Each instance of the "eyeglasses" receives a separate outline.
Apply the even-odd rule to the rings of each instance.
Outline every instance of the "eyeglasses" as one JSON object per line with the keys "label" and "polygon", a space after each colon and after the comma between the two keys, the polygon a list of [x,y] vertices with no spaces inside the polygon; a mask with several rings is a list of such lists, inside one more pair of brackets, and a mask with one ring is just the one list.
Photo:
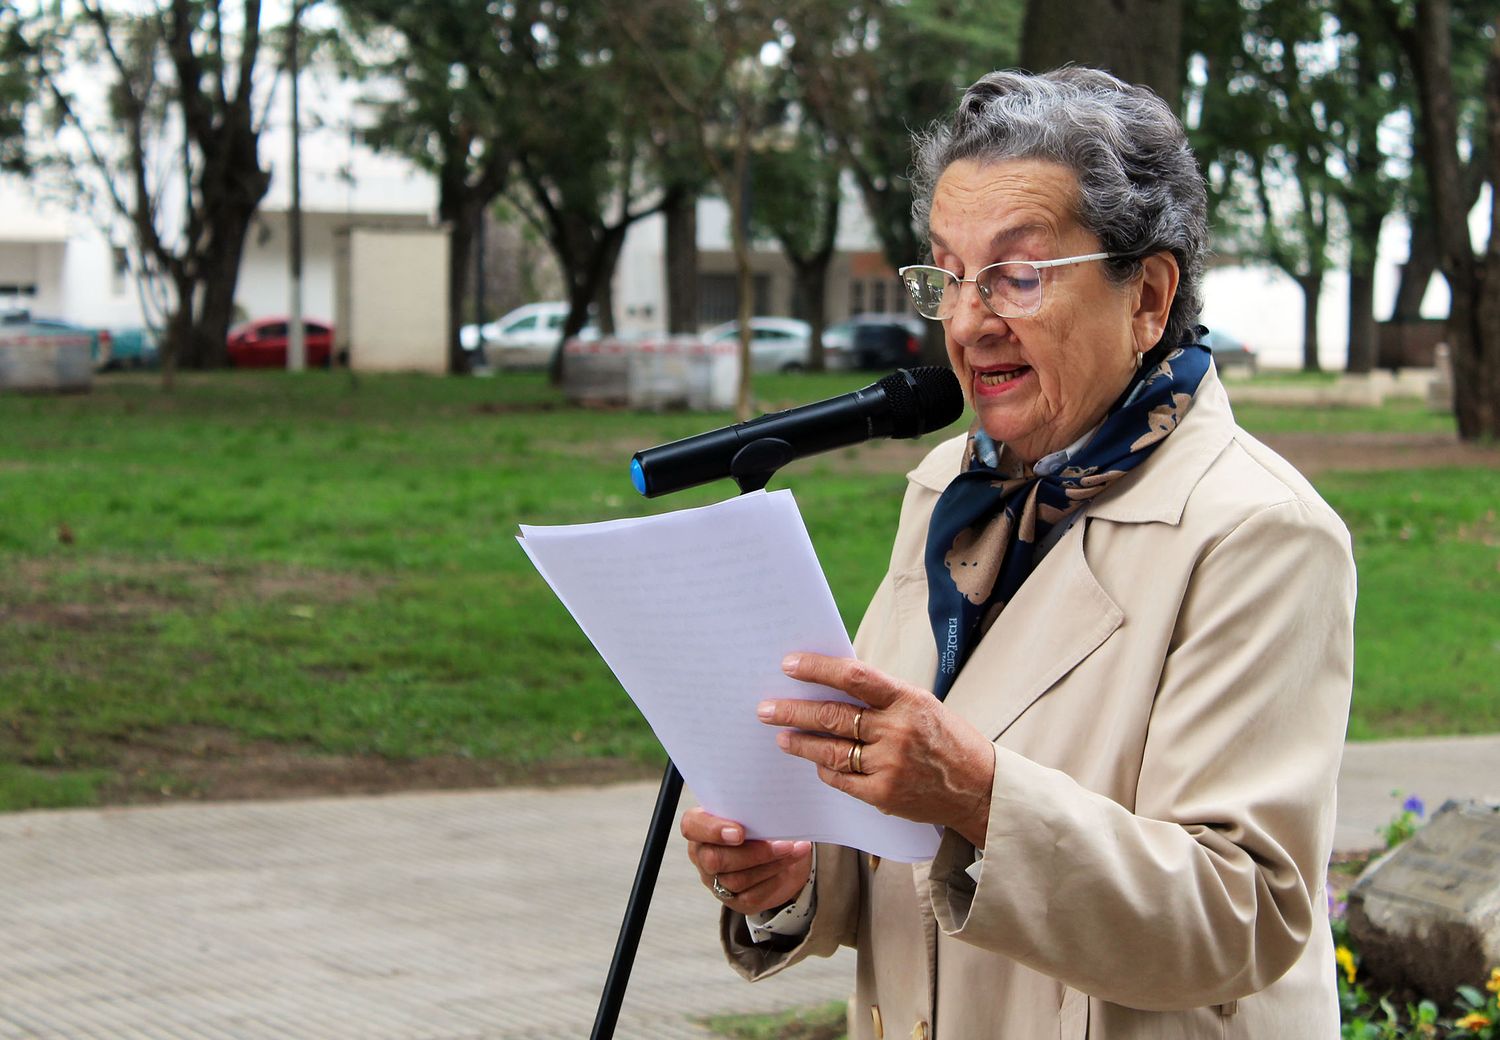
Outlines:
{"label": "eyeglasses", "polygon": [[1098,260],[1117,258],[1128,254],[1101,252],[1067,258],[1041,261],[1004,261],[984,267],[972,278],[960,278],[945,269],[928,265],[912,265],[900,268],[898,272],[918,311],[923,317],[933,320],[945,320],[957,313],[962,285],[966,282],[974,282],[982,300],[993,313],[1003,318],[1026,317],[1034,314],[1040,309],[1043,298],[1042,270]]}

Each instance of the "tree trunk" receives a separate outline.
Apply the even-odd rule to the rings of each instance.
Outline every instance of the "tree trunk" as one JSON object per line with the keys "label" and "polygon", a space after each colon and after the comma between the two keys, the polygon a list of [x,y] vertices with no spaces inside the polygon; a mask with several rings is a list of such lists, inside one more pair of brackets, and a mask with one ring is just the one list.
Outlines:
{"label": "tree trunk", "polygon": [[731,243],[735,265],[740,376],[736,397],[736,419],[742,423],[751,417],[753,405],[752,380],[751,328],[753,285],[750,250],[748,242],[746,208],[748,201],[748,156],[746,147],[742,144],[735,152],[735,182],[730,193],[731,213]]}
{"label": "tree trunk", "polygon": [[809,350],[809,370],[820,372],[827,369],[822,335],[826,326],[827,304],[827,282],[833,254],[822,252],[801,260],[789,256],[793,261],[799,308],[796,316],[810,325]]}
{"label": "tree trunk", "polygon": [[1351,264],[1348,295],[1348,350],[1345,368],[1347,372],[1360,374],[1372,372],[1376,364],[1378,328],[1374,313],[1374,264],[1362,263],[1357,266]]}
{"label": "tree trunk", "polygon": [[[1460,439],[1500,438],[1500,299],[1500,292],[1487,287],[1500,272],[1500,207],[1492,207],[1489,240],[1483,258],[1474,254],[1470,236],[1462,170],[1459,162],[1457,108],[1451,72],[1451,11],[1447,0],[1418,0],[1414,31],[1406,38],[1418,85],[1422,123],[1422,155],[1428,176],[1439,245],[1440,265],[1450,286],[1452,302],[1448,324],[1448,343],[1452,359],[1457,427]],[[1484,175],[1493,190],[1500,186],[1500,36],[1498,32],[1487,62],[1483,92],[1485,113],[1486,169]]]}
{"label": "tree trunk", "polygon": [[447,342],[447,372],[453,375],[468,374],[468,359],[459,339],[459,330],[463,322],[464,304],[468,297],[470,278],[473,266],[476,224],[483,216],[488,200],[468,186],[466,166],[456,165],[440,173],[438,217],[449,229],[448,247]]}
{"label": "tree trunk", "polygon": [[[557,212],[553,229],[554,251],[562,264],[568,293],[569,312],[548,368],[550,384],[560,387],[565,375],[565,346],[568,340],[578,335],[588,321],[590,306],[599,302],[605,288],[612,280],[631,217],[616,225],[592,224],[579,215]],[[613,328],[613,314],[606,319],[602,313],[597,319]],[[569,249],[558,248],[559,239],[569,242]]]}
{"label": "tree trunk", "polygon": [[685,192],[665,210],[665,239],[667,286],[667,331],[672,334],[694,334],[699,324],[697,225],[696,216],[697,195]]}
{"label": "tree trunk", "polygon": [[1384,212],[1372,205],[1367,198],[1356,197],[1346,202],[1346,210],[1350,216],[1351,249],[1349,271],[1346,371],[1350,373],[1370,373],[1376,365],[1378,350],[1378,327],[1375,314],[1374,288],[1376,259],[1380,234],[1384,221]]}
{"label": "tree trunk", "polygon": [[1304,295],[1303,336],[1303,357],[1302,370],[1306,372],[1320,372],[1319,355],[1318,328],[1317,320],[1323,279],[1321,272],[1297,276],[1296,280]]}
{"label": "tree trunk", "polygon": [[593,300],[595,311],[595,322],[602,335],[614,335],[616,331],[614,312],[613,277],[623,245],[625,234],[624,227],[606,229],[601,239]]}
{"label": "tree trunk", "polygon": [[1433,275],[1437,269],[1438,250],[1435,227],[1425,210],[1419,210],[1411,229],[1408,259],[1401,267],[1398,287],[1392,314],[1392,322],[1414,321],[1421,318],[1421,305]]}
{"label": "tree trunk", "polygon": [[1126,81],[1150,87],[1175,110],[1179,110],[1185,66],[1181,58],[1182,0],[1074,0],[1068,4],[1051,0],[1028,0],[1022,31],[1020,65],[1033,71],[1048,71],[1070,62],[1104,68]]}

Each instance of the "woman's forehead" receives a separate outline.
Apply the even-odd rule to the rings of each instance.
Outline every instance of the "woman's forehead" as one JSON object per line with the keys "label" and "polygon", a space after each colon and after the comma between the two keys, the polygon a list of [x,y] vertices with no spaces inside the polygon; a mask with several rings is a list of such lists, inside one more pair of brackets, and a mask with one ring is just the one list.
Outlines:
{"label": "woman's forehead", "polygon": [[950,165],[937,182],[931,210],[929,234],[935,244],[946,244],[959,236],[971,241],[976,237],[984,239],[989,248],[1001,249],[1035,243],[1052,244],[1076,224],[1077,181],[1072,171],[1058,163],[1032,159],[1014,159],[985,163],[963,159]]}

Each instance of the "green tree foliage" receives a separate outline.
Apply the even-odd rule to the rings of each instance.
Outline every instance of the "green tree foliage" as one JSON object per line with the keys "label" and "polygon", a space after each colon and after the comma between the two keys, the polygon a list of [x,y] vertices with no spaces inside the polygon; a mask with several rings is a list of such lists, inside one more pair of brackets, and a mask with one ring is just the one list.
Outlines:
{"label": "green tree foliage", "polygon": [[1291,0],[1267,0],[1254,5],[1241,5],[1232,16],[1222,9],[1196,12],[1188,21],[1188,46],[1202,61],[1203,76],[1189,88],[1188,109],[1196,114],[1191,131],[1195,148],[1205,161],[1221,251],[1267,259],[1293,278],[1304,293],[1303,369],[1318,370],[1317,312],[1324,276],[1333,264],[1330,248],[1338,179],[1331,162],[1332,127],[1348,111],[1325,46],[1329,23],[1323,5]]}
{"label": "green tree foliage", "polygon": [[652,83],[694,130],[693,139],[698,152],[730,210],[729,230],[736,275],[741,373],[735,411],[742,420],[751,413],[750,317],[752,308],[750,231],[747,208],[753,152],[764,149],[774,136],[785,106],[761,53],[781,35],[774,24],[779,5],[768,0],[660,0],[629,4],[615,0],[610,6],[611,16],[632,44],[641,64],[650,71]]}
{"label": "green tree foliage", "polygon": [[834,257],[842,200],[842,164],[834,141],[814,122],[805,118],[788,125],[772,147],[757,151],[750,167],[750,195],[749,218],[753,231],[776,240],[791,266],[795,277],[794,314],[811,325],[810,367],[821,372],[824,368],[822,336],[827,314],[827,278]]}
{"label": "green tree foliage", "polygon": [[161,297],[143,293],[167,319],[165,378],[169,381],[175,365],[198,368],[222,366],[243,249],[250,223],[270,181],[257,152],[264,111],[256,105],[263,87],[261,6],[257,0],[226,6],[214,0],[166,0],[121,11],[90,0],[75,5],[41,5],[7,16],[5,52],[18,61],[1,80],[23,78],[35,91],[38,133],[28,141],[37,164],[54,172],[81,198],[97,202],[130,233],[135,272],[144,286],[161,290]]}
{"label": "green tree foliage", "polygon": [[24,174],[29,172],[25,135],[25,116],[33,98],[33,85],[27,73],[27,45],[22,33],[23,24],[17,12],[8,4],[0,4],[0,170]]}
{"label": "green tree foliage", "polygon": [[[926,256],[928,248],[922,231],[912,224],[911,132],[949,114],[966,87],[985,72],[1014,64],[1023,11],[1021,0],[904,0],[862,0],[838,5],[802,0],[785,8],[785,18],[793,41],[787,52],[791,70],[802,84],[803,103],[811,117],[829,134],[854,178],[889,265],[894,269]],[[926,351],[930,360],[942,362],[941,328],[933,323]]]}
{"label": "green tree foliage", "polygon": [[[532,42],[522,53],[526,66],[517,88],[525,91],[524,120],[517,137],[518,190],[508,192],[509,199],[548,240],[564,273],[570,306],[562,341],[582,329],[592,305],[601,329],[613,332],[612,279],[627,231],[637,220],[660,211],[702,179],[684,142],[686,123],[652,82],[652,71],[644,66],[621,27],[616,13],[605,5],[582,4],[574,6],[547,3],[532,25]],[[554,383],[562,379],[564,356],[560,341],[550,369]]]}
{"label": "green tree foliage", "polygon": [[381,91],[369,99],[375,118],[362,132],[371,146],[402,155],[433,174],[438,184],[438,215],[449,227],[448,369],[455,374],[466,370],[467,363],[458,336],[476,233],[485,210],[508,186],[517,150],[517,128],[523,121],[525,93],[516,89],[526,65],[524,53],[531,45],[532,11],[516,6],[497,7],[484,0],[446,0],[441,4],[415,5],[397,0],[339,0],[348,31],[348,44],[342,51],[345,68],[376,83]]}

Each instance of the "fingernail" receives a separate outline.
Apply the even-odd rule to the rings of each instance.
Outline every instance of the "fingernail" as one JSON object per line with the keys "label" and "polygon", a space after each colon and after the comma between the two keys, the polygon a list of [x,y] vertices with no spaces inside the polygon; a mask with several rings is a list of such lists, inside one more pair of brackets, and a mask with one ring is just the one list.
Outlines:
{"label": "fingernail", "polygon": [[757,714],[760,719],[767,720],[773,717],[775,710],[773,702],[766,701],[759,704],[757,708]]}
{"label": "fingernail", "polygon": [[799,856],[804,855],[811,850],[812,842],[803,840],[794,842],[794,847],[793,851],[794,855]]}
{"label": "fingernail", "polygon": [[787,840],[776,840],[771,842],[771,850],[775,856],[784,856],[793,851],[795,842]]}
{"label": "fingernail", "polygon": [[742,831],[736,827],[724,827],[721,832],[721,840],[727,844],[738,844],[742,839]]}
{"label": "fingernail", "polygon": [[785,656],[781,663],[783,672],[789,675],[793,674],[797,669],[800,662],[800,654],[793,653]]}
{"label": "fingernail", "polygon": [[783,730],[777,733],[776,740],[778,745],[781,749],[786,750],[790,748],[791,736],[787,730]]}

